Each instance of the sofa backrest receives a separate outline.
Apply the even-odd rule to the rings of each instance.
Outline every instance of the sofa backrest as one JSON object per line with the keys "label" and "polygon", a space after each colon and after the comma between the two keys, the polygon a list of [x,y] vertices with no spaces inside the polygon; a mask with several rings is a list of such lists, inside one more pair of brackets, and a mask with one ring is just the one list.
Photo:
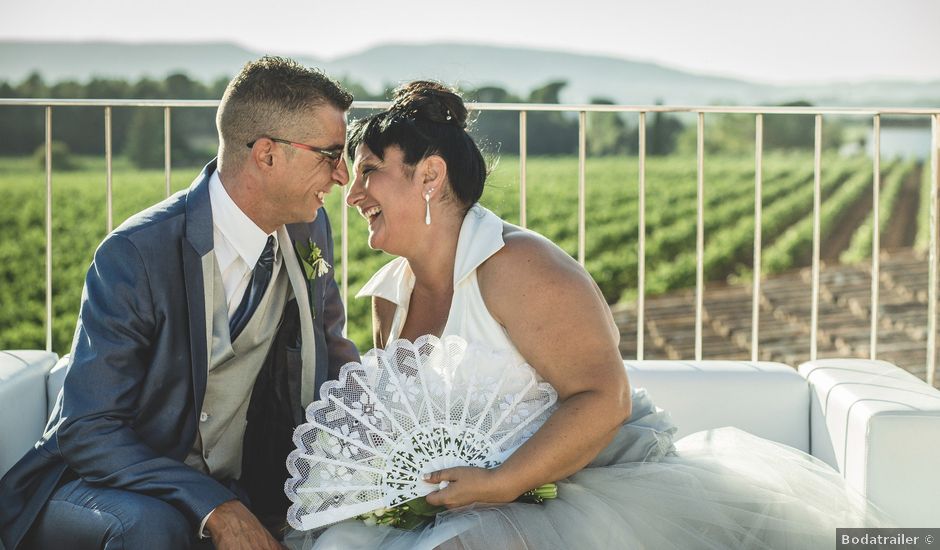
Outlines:
{"label": "sofa backrest", "polygon": [[[624,361],[633,386],[646,387],[655,403],[670,412],[678,427],[677,438],[702,430],[727,426],[734,426],[759,436],[783,443],[807,452],[810,448],[809,417],[810,391],[805,379],[792,368],[781,363],[726,361]],[[0,351],[0,425],[3,443],[0,447],[0,476],[40,437],[67,370],[67,356],[57,363],[55,353],[39,351]]]}
{"label": "sofa backrest", "polygon": [[29,350],[16,350],[12,351],[0,351],[0,477],[40,438],[45,425],[49,410],[47,395],[47,375],[57,361],[57,355],[52,352]]}
{"label": "sofa backrest", "polygon": [[633,387],[645,387],[656,405],[669,412],[678,428],[677,439],[697,431],[728,426],[733,426],[762,437],[788,445],[806,452],[810,452],[810,389],[805,379],[793,368],[780,363],[729,361],[623,361]]}

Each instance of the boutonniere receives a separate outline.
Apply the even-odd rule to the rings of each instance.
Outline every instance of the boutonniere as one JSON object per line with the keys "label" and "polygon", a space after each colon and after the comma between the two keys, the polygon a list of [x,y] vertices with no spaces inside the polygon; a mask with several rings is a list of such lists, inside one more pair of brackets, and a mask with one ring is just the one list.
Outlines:
{"label": "boutonniere", "polygon": [[[332,266],[323,258],[321,249],[312,239],[308,239],[307,243],[298,242],[294,244],[300,257],[306,278],[311,282],[327,273]],[[315,317],[315,310],[311,310],[314,317]]]}

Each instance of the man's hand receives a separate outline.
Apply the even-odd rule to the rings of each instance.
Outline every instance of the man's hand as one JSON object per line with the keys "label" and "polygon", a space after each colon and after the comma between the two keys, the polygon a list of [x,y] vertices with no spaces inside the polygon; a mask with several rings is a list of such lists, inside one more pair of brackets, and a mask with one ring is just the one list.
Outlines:
{"label": "man's hand", "polygon": [[206,522],[206,528],[209,532],[216,548],[220,550],[258,549],[265,550],[282,550],[286,548],[276,541],[253,514],[239,500],[233,500],[216,507]]}

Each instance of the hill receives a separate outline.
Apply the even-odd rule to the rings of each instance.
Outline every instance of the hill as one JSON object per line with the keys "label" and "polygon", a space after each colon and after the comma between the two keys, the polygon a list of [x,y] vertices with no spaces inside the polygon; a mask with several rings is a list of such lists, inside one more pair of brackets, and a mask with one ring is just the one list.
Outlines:
{"label": "hill", "polygon": [[[625,104],[648,104],[659,100],[668,104],[761,104],[803,99],[826,105],[937,105],[940,101],[940,81],[926,82],[884,81],[828,83],[797,86],[779,86],[711,75],[697,74],[647,62],[604,56],[486,45],[431,43],[427,44],[394,44],[377,46],[358,53],[328,60],[301,55],[293,56],[305,64],[319,66],[331,74],[359,82],[374,91],[415,78],[432,78],[464,87],[498,85],[523,96],[537,86],[552,80],[568,80],[561,100],[571,103],[581,103],[600,96]],[[243,63],[264,54],[229,43],[171,43],[39,42],[0,41],[0,80],[18,82],[37,70],[48,83],[70,78],[82,81],[98,76],[137,79],[144,76],[160,78],[177,71],[206,82],[235,74]]]}

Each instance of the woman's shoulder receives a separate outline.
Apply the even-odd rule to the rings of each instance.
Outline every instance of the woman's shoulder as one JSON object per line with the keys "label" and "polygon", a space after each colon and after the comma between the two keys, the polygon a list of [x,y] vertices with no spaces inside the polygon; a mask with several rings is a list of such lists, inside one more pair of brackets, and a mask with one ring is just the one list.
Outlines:
{"label": "woman's shoulder", "polygon": [[567,284],[573,279],[581,279],[587,274],[573,258],[547,238],[535,232],[504,222],[503,229],[504,246],[484,262],[478,269],[478,279],[484,295],[493,292],[509,292],[529,286],[548,288],[558,284]]}
{"label": "woman's shoulder", "polygon": [[503,235],[504,246],[486,261],[481,267],[484,271],[500,271],[508,269],[516,272],[521,268],[526,268],[518,276],[530,272],[538,272],[538,268],[545,268],[565,270],[580,267],[574,259],[549,239],[535,232],[504,222],[503,227]]}

